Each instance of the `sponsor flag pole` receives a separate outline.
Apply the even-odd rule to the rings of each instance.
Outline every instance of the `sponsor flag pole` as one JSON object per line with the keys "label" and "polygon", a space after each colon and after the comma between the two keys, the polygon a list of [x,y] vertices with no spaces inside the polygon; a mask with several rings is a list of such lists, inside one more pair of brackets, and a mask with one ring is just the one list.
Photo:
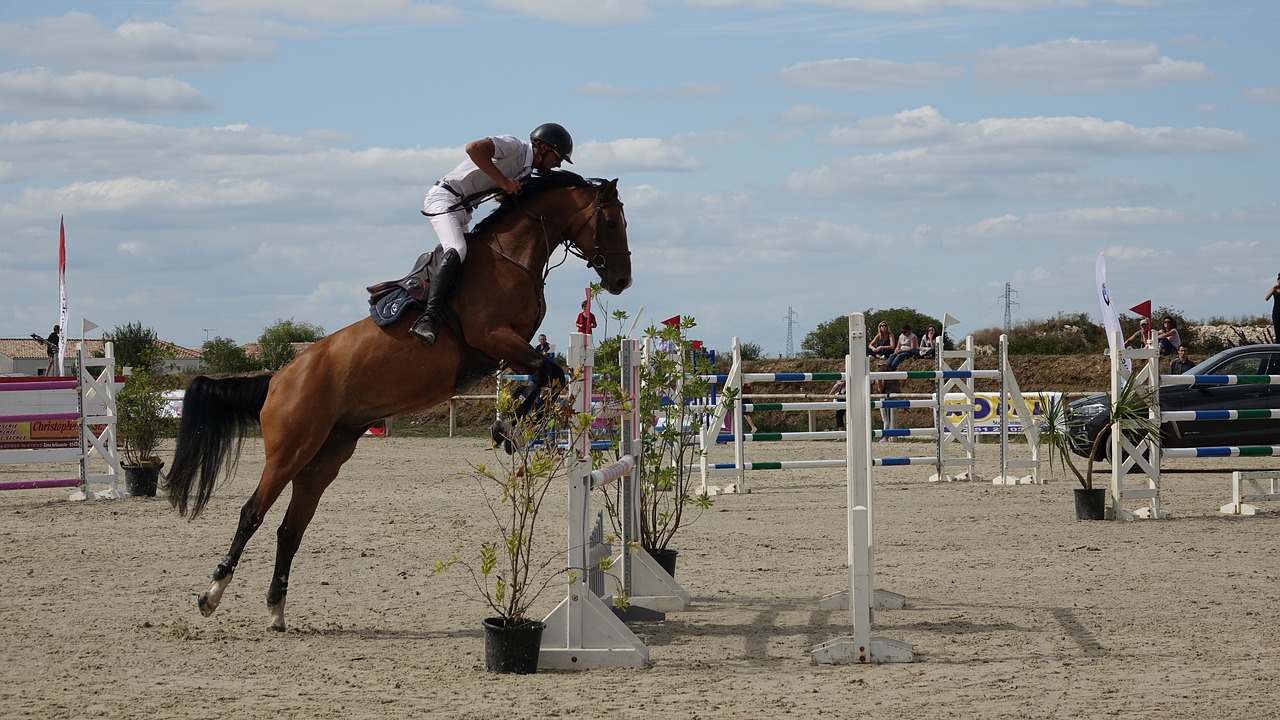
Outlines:
{"label": "sponsor flag pole", "polygon": [[58,376],[64,376],[64,361],[68,331],[67,323],[68,311],[68,305],[65,280],[66,260],[65,235],[65,219],[63,215],[60,219],[59,246],[59,287],[60,299],[59,326],[60,330],[56,362],[56,371]]}
{"label": "sponsor flag pole", "polygon": [[[1097,256],[1095,267],[1095,278],[1102,317],[1108,341],[1109,352],[1115,357],[1121,350],[1114,345],[1116,334],[1121,333],[1121,327],[1111,294],[1106,282],[1106,270],[1104,254],[1100,252]],[[1133,370],[1130,362],[1126,357],[1123,362],[1127,370]]]}

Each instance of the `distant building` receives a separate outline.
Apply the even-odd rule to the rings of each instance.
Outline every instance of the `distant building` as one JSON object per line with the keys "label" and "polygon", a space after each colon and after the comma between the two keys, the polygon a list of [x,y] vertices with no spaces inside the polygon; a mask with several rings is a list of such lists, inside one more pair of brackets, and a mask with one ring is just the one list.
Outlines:
{"label": "distant building", "polygon": [[[43,342],[32,338],[0,338],[0,376],[44,376],[48,363],[48,356]],[[202,352],[163,341],[157,341],[162,365],[169,373],[186,374],[199,372],[203,364]],[[86,356],[100,356],[104,351],[105,341],[101,339],[84,339],[84,347]],[[64,368],[72,368],[75,359],[77,339],[67,338]]]}

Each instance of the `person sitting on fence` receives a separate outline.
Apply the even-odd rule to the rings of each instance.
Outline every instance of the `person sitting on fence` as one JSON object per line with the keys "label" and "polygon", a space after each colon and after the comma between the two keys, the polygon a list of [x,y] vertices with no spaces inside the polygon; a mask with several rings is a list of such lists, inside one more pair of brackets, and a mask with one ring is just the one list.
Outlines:
{"label": "person sitting on fence", "polygon": [[888,370],[896,370],[899,364],[908,359],[919,357],[919,339],[911,330],[910,324],[904,323],[901,327],[897,342],[897,351],[888,358]]}
{"label": "person sitting on fence", "polygon": [[1165,317],[1162,324],[1162,329],[1157,335],[1160,351],[1160,356],[1173,355],[1182,344],[1177,326],[1177,321],[1171,317]]}
{"label": "person sitting on fence", "polygon": [[928,326],[924,337],[920,338],[918,358],[936,358],[937,339],[935,326]]}
{"label": "person sitting on fence", "polygon": [[[902,382],[898,380],[877,380],[873,385],[873,392],[882,395],[885,400],[890,399],[891,394],[902,392]],[[896,429],[896,409],[881,407],[880,412],[882,423],[882,429]],[[893,437],[883,437],[884,442],[893,442]]]}
{"label": "person sitting on fence", "polygon": [[[1135,347],[1147,347],[1151,339],[1151,331],[1149,319],[1143,318],[1140,322],[1139,329],[1132,334],[1123,342],[1126,347],[1132,346]],[[1135,345],[1134,342],[1140,339],[1139,343]]]}
{"label": "person sitting on fence", "polygon": [[889,331],[887,323],[883,321],[879,323],[876,335],[873,337],[868,346],[868,355],[883,358],[887,358],[893,354],[897,349],[893,335]]}
{"label": "person sitting on fence", "polygon": [[[833,396],[833,399],[843,401],[845,397],[847,385],[845,379],[842,378],[837,380],[829,390],[829,394]],[[846,430],[846,409],[836,409],[835,418],[836,425],[835,430],[840,431]]]}

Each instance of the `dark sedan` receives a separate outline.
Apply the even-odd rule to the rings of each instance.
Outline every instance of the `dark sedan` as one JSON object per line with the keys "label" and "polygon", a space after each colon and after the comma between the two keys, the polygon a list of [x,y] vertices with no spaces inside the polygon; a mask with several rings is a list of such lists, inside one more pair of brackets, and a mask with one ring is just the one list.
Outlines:
{"label": "dark sedan", "polygon": [[[1280,445],[1280,420],[1268,419],[1206,420],[1162,423],[1162,446],[1167,447],[1231,446],[1250,445]],[[1233,385],[1182,385],[1161,387],[1160,402],[1162,412],[1184,410],[1215,410],[1280,409],[1280,385],[1256,384]],[[1186,373],[1193,375],[1280,375],[1280,344],[1243,346],[1227,349],[1198,364]],[[1071,448],[1074,453],[1086,457],[1097,435],[1105,430],[1109,419],[1108,394],[1103,393],[1069,403],[1067,414]],[[1097,460],[1105,460],[1110,443],[1105,439],[1098,444]]]}

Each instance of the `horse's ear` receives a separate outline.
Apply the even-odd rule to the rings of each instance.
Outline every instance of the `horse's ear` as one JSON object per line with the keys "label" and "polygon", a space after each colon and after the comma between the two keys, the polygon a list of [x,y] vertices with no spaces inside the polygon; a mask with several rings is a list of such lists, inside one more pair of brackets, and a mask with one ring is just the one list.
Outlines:
{"label": "horse's ear", "polygon": [[615,178],[606,182],[603,187],[603,188],[615,193],[617,192],[617,188],[618,178]]}

